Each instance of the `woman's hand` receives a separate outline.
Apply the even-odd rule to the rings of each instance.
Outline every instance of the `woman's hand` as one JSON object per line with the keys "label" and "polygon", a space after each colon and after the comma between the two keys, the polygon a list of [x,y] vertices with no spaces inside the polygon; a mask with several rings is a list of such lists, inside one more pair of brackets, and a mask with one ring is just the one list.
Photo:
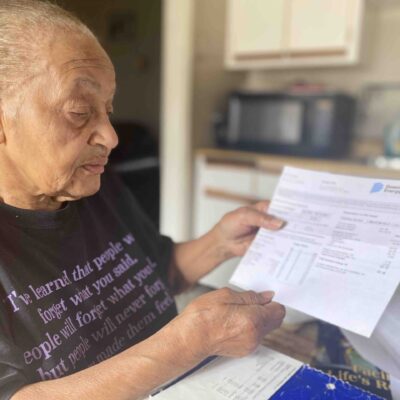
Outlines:
{"label": "woman's hand", "polygon": [[254,351],[266,334],[280,326],[285,315],[285,310],[283,306],[272,301],[273,292],[256,293],[252,291],[242,292],[236,292],[228,288],[224,288],[201,296],[188,305],[183,311],[172,323],[180,333],[179,337],[182,342],[187,344],[188,351],[194,358],[201,359],[213,355],[220,355],[238,357],[244,356]]}
{"label": "woman's hand", "polygon": [[268,201],[264,201],[256,204],[239,208],[225,215],[213,229],[198,239],[182,243],[175,244],[173,254],[172,262],[169,272],[169,278],[170,286],[174,289],[174,293],[179,293],[188,286],[195,283],[202,277],[211,271],[220,264],[230,258],[243,255],[251,243],[260,227],[275,230],[281,228],[284,223],[282,220],[267,214]]}
{"label": "woman's hand", "polygon": [[267,214],[269,203],[268,201],[264,201],[251,205],[242,207],[226,214],[213,229],[214,234],[220,244],[220,247],[224,249],[224,258],[230,258],[236,256],[243,256],[249,246],[254,238],[259,228],[261,227],[272,230],[277,230],[283,227],[284,221],[271,215]]}

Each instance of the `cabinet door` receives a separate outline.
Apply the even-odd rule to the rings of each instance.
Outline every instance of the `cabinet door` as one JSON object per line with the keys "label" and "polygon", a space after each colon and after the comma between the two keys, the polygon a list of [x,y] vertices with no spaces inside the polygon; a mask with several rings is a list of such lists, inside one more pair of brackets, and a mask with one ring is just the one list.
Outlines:
{"label": "cabinet door", "polygon": [[269,200],[272,199],[274,192],[280,178],[280,174],[276,172],[272,173],[265,171],[259,171],[257,178],[257,196],[261,199]]}
{"label": "cabinet door", "polygon": [[360,58],[360,48],[363,20],[364,0],[228,0],[228,13],[225,63],[227,68],[237,70],[244,69],[308,67],[343,65],[351,65],[357,63]]}
{"label": "cabinet door", "polygon": [[[206,232],[225,214],[243,205],[241,202],[211,196],[213,195],[205,195],[202,201],[201,209],[199,211],[199,218],[197,230],[202,234]],[[200,284],[214,288],[219,288],[227,286],[230,278],[240,260],[239,258],[234,258],[223,263],[217,268],[200,280]]]}
{"label": "cabinet door", "polygon": [[303,53],[320,51],[321,53],[328,52],[345,52],[348,45],[348,26],[351,8],[351,4],[355,0],[291,0],[289,24],[289,49],[290,53],[296,52]]}
{"label": "cabinet door", "polygon": [[228,35],[228,47],[230,51],[231,58],[236,59],[251,57],[268,57],[268,55],[281,54],[283,50],[283,30],[286,6],[287,0],[229,0]]}
{"label": "cabinet door", "polygon": [[210,189],[215,189],[229,193],[250,197],[254,193],[257,175],[253,167],[242,167],[234,164],[224,163],[219,164],[207,163],[205,167],[202,170],[202,183],[203,191]]}
{"label": "cabinet door", "polygon": [[[194,237],[199,237],[211,229],[220,219],[225,214],[241,206],[257,200],[257,186],[258,176],[256,168],[250,164],[246,167],[237,162],[226,163],[222,162],[214,162],[202,156],[196,157],[195,198],[195,210],[193,224],[193,229]],[[216,288],[226,286],[239,260],[233,259],[224,263],[201,280],[201,284]]]}

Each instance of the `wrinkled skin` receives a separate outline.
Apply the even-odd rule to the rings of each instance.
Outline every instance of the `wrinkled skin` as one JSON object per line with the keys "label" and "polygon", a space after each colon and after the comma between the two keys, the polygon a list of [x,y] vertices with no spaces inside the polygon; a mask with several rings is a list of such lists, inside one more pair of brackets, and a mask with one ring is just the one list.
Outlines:
{"label": "wrinkled skin", "polygon": [[227,288],[223,288],[206,294],[196,299],[173,321],[179,328],[182,340],[188,343],[188,349],[196,353],[192,355],[201,359],[210,355],[218,355],[234,357],[242,357],[253,352],[267,333],[280,326],[285,315],[285,308],[281,305],[272,301],[273,293],[269,292],[257,293],[250,291],[239,293]]}
{"label": "wrinkled skin", "polygon": [[115,89],[115,75],[113,65],[104,51],[94,39],[76,34],[67,36],[62,40],[54,40],[43,46],[42,65],[40,73],[28,79],[24,85],[16,91],[15,95],[2,101],[1,107],[0,144],[0,179],[1,183],[0,196],[4,202],[17,207],[31,209],[56,209],[61,207],[62,202],[77,199],[94,194],[100,187],[100,177],[111,151],[118,143],[117,136],[109,121]]}

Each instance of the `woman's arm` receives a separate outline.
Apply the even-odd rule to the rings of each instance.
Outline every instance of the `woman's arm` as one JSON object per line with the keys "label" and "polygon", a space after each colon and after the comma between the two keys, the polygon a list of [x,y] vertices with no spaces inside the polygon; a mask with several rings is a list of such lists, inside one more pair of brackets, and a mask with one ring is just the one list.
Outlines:
{"label": "woman's arm", "polygon": [[284,315],[284,308],[277,303],[271,302],[272,292],[260,294],[252,292],[237,293],[228,289],[222,289],[202,296],[195,300],[177,317],[150,338],[101,363],[66,377],[50,381],[37,383],[24,387],[13,396],[11,400],[134,400],[144,398],[157,387],[188,370],[210,355],[243,356],[254,350],[266,333],[280,325]]}
{"label": "woman's arm", "polygon": [[141,399],[147,395],[154,389],[165,382],[189,369],[200,360],[185,348],[185,344],[178,341],[172,327],[169,325],[148,339],[101,363],[66,377],[54,380],[37,383],[24,387],[13,396],[11,400],[94,400],[128,400]]}
{"label": "woman's arm", "polygon": [[280,229],[285,222],[266,213],[269,202],[265,201],[251,206],[243,207],[226,214],[214,228],[198,239],[182,243],[175,244],[172,263],[170,270],[170,283],[175,292],[179,292],[198,281],[202,277],[211,271],[217,266],[226,260],[236,256],[242,256],[250,245],[260,227],[272,230]]}

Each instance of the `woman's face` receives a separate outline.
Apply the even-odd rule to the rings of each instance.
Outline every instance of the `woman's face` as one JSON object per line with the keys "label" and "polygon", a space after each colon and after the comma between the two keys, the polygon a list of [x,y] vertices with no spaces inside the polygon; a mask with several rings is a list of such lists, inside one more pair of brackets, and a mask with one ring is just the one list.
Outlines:
{"label": "woman's face", "polygon": [[115,73],[111,62],[101,47],[93,39],[75,35],[68,38],[52,40],[43,58],[43,72],[28,82],[18,95],[17,112],[10,122],[4,124],[6,153],[20,190],[27,191],[33,196],[44,196],[58,202],[78,199],[95,193],[100,188],[100,177],[111,151],[119,143],[116,134],[109,120],[115,88]]}

